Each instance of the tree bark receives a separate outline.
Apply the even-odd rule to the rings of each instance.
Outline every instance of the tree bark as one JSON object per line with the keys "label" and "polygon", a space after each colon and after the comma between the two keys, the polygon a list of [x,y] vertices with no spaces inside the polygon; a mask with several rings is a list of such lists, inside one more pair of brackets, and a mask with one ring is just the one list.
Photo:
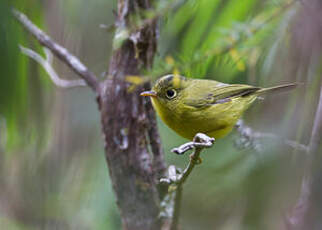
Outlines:
{"label": "tree bark", "polygon": [[[149,102],[138,94],[148,88],[150,84],[138,85],[135,90],[129,92],[129,84],[126,80],[126,76],[131,75],[137,75],[144,69],[151,67],[156,48],[156,26],[155,22],[151,22],[143,28],[137,28],[133,31],[130,26],[130,21],[129,16],[133,14],[139,15],[142,10],[150,9],[151,5],[151,1],[147,0],[119,0],[116,25],[118,30],[125,29],[132,32],[118,49],[114,50],[111,58],[109,70],[109,77],[105,82],[101,83],[98,98],[101,114],[101,119],[105,143],[105,152],[111,179],[117,202],[121,215],[122,223],[124,229],[144,230],[145,229],[161,229],[161,221],[159,220],[160,206],[159,196],[156,184],[156,174],[153,168],[153,160],[148,148],[149,142],[148,136],[151,129],[151,123],[155,126],[155,121],[150,122],[149,119],[155,119],[154,115],[151,115],[151,111],[147,111],[149,107],[145,104]],[[162,168],[164,165],[163,159],[157,159],[158,163]],[[160,145],[159,149],[156,157],[160,157]],[[155,141],[158,145],[159,140]],[[159,138],[158,134],[155,138]]]}

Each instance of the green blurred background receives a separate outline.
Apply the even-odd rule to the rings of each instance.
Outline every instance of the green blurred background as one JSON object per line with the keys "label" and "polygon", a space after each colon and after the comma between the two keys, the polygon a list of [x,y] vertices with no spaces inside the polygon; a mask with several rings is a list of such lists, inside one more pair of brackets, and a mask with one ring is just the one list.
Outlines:
{"label": "green blurred background", "polygon": [[[57,41],[79,57],[97,76],[103,76],[108,67],[112,46],[113,33],[100,29],[100,24],[112,25],[115,19],[113,12],[116,8],[116,0],[43,0],[11,1],[1,0],[0,5],[0,66],[1,70],[0,85],[0,225],[7,229],[121,229],[120,219],[109,178],[104,155],[99,116],[94,94],[88,88],[61,89],[54,86],[43,69],[36,63],[19,53],[18,43],[43,53],[41,47],[10,17],[10,5],[19,9]],[[273,133],[284,139],[291,139],[307,145],[309,141],[321,83],[322,19],[322,5],[316,0],[308,0],[303,3],[279,0],[189,0],[165,1],[155,1],[157,11],[163,14],[159,23],[159,45],[153,69],[144,73],[154,79],[165,73],[178,72],[189,77],[207,78],[229,83],[246,83],[261,86],[271,86],[282,83],[301,82],[306,83],[294,92],[271,96],[257,102],[245,115],[244,119],[247,125],[258,131]],[[217,141],[214,147],[202,153],[203,164],[197,167],[185,185],[180,222],[183,229],[218,229],[222,230],[249,229],[283,229],[285,212],[295,203],[299,192],[305,158],[305,154],[278,141],[269,139],[260,140],[260,152],[250,148],[237,149],[233,143],[240,137],[234,132],[225,138]],[[178,156],[169,151],[187,140],[181,138],[159,121],[159,127],[168,163],[184,167],[189,159],[188,155]],[[78,79],[64,64],[55,59],[54,67],[63,79]]]}

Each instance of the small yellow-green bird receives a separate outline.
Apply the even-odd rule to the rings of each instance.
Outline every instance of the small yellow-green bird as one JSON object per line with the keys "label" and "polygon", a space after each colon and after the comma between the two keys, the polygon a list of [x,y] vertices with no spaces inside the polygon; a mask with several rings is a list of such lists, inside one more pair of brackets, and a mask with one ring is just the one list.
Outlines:
{"label": "small yellow-green bird", "polygon": [[147,96],[151,97],[153,106],[157,113],[165,123],[177,133],[183,137],[192,140],[197,133],[203,133],[211,137],[218,138],[224,137],[231,131],[246,109],[261,95],[270,92],[274,93],[281,90],[294,89],[298,83],[287,84],[269,88],[262,88],[248,85],[238,84],[226,84],[212,80],[196,79],[189,79],[179,75],[174,74],[170,74],[159,79],[150,91],[141,92],[141,96]]}

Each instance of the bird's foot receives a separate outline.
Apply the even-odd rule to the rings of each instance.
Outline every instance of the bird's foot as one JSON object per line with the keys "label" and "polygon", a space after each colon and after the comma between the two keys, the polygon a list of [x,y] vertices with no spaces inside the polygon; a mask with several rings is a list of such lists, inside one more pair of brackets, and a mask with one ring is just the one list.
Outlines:
{"label": "bird's foot", "polygon": [[194,155],[190,155],[190,160],[193,164],[197,165],[202,163],[202,161],[203,161],[201,157],[195,158],[194,159]]}

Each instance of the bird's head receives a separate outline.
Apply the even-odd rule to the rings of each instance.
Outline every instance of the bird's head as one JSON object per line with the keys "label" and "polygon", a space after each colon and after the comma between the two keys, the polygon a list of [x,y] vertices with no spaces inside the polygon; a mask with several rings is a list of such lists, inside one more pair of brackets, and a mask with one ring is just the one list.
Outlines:
{"label": "bird's head", "polygon": [[183,94],[184,89],[188,86],[187,84],[188,80],[184,77],[176,74],[172,74],[161,77],[157,82],[156,82],[151,91],[146,91],[141,93],[140,95],[143,96],[150,96],[153,102],[157,102],[156,101],[162,105],[167,107],[171,107],[170,104],[176,104],[182,96]]}

